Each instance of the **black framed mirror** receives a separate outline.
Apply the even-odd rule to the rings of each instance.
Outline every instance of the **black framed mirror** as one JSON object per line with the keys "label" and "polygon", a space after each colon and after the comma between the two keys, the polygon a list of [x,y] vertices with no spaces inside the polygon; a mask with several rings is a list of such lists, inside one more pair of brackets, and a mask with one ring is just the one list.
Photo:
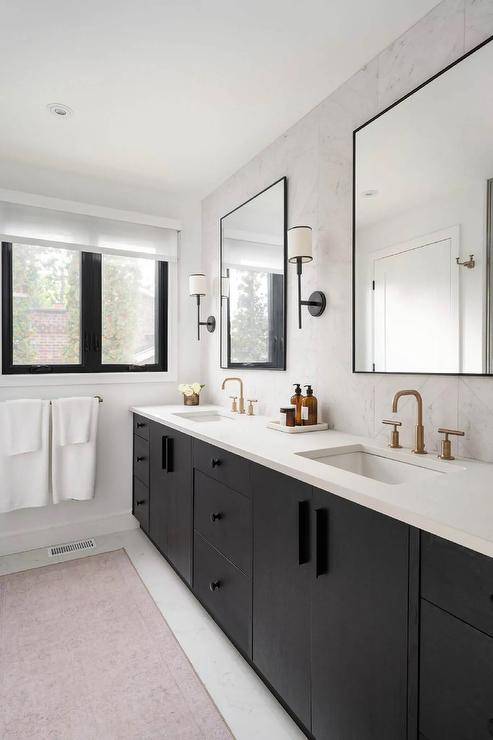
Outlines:
{"label": "black framed mirror", "polygon": [[220,297],[221,367],[286,370],[286,305],[287,283],[287,178],[283,177],[221,218],[220,225]]}
{"label": "black framed mirror", "polygon": [[459,375],[493,375],[492,338],[492,253],[493,174],[491,70],[493,66],[493,42],[489,39],[354,132],[353,247],[353,372]]}

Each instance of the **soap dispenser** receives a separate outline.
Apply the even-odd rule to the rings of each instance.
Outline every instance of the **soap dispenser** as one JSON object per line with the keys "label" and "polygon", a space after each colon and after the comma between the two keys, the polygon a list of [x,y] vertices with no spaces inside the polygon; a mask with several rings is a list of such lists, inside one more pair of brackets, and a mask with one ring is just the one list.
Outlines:
{"label": "soap dispenser", "polygon": [[294,395],[290,399],[291,404],[295,406],[295,426],[302,426],[302,405],[303,397],[301,387],[299,383],[294,383],[295,389]]}
{"label": "soap dispenser", "polygon": [[306,385],[306,396],[302,400],[302,425],[313,425],[317,423],[317,399],[314,395],[311,385]]}

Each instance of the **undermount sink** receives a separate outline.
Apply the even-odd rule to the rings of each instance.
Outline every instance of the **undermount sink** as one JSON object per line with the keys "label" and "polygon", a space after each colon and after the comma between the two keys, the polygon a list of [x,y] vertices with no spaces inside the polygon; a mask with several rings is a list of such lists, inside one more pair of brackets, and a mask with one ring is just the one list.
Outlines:
{"label": "undermount sink", "polygon": [[425,457],[414,460],[402,460],[386,455],[384,450],[378,450],[359,445],[350,445],[350,446],[295,453],[300,456],[314,460],[322,464],[343,470],[390,485],[396,485],[413,482],[419,483],[428,481],[446,474],[460,471],[466,469],[457,465],[453,466]]}
{"label": "undermount sink", "polygon": [[195,410],[181,413],[178,412],[173,414],[173,415],[186,420],[201,423],[209,422],[232,421],[233,417],[227,413],[215,410]]}

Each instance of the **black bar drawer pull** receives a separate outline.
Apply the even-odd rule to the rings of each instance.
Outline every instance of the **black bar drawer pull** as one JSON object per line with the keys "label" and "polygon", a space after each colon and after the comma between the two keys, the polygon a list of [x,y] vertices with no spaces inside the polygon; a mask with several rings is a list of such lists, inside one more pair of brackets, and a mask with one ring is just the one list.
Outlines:
{"label": "black bar drawer pull", "polygon": [[221,520],[223,518],[223,514],[220,512],[214,512],[210,514],[210,518],[211,522],[213,522]]}
{"label": "black bar drawer pull", "polygon": [[211,463],[212,469],[221,465],[221,460],[217,458],[213,458],[211,459]]}
{"label": "black bar drawer pull", "polygon": [[172,461],[171,457],[172,449],[172,440],[167,436],[162,436],[162,469],[167,473],[172,472]]}
{"label": "black bar drawer pull", "polygon": [[136,503],[137,506],[141,506],[145,504],[146,504],[146,500],[137,500]]}
{"label": "black bar drawer pull", "polygon": [[301,565],[309,562],[310,558],[309,535],[309,500],[298,501],[298,538],[299,564]]}
{"label": "black bar drawer pull", "polygon": [[213,592],[221,587],[222,584],[221,583],[218,579],[217,581],[212,581],[209,585],[210,590]]}
{"label": "black bar drawer pull", "polygon": [[146,460],[146,457],[144,456],[137,456],[136,458],[136,462],[142,462]]}
{"label": "black bar drawer pull", "polygon": [[316,521],[316,576],[317,578],[322,575],[328,573],[328,513],[327,509],[321,508],[315,509]]}
{"label": "black bar drawer pull", "polygon": [[146,423],[142,422],[137,422],[136,424],[136,428],[139,429],[144,428],[146,427]]}

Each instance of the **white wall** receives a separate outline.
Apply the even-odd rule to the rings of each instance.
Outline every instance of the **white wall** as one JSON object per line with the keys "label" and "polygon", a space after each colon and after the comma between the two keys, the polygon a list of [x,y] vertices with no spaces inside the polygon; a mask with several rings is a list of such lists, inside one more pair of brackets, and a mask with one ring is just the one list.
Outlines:
{"label": "white wall", "polygon": [[[466,439],[460,444],[463,454],[493,462],[493,378],[468,378],[429,376],[393,376],[352,374],[351,282],[352,146],[353,130],[493,33],[493,3],[489,0],[445,0],[304,118],[242,168],[203,201],[202,218],[203,257],[210,278],[217,275],[219,242],[218,223],[220,217],[282,176],[288,176],[288,225],[309,224],[314,230],[314,262],[305,267],[303,285],[305,297],[314,289],[326,291],[328,306],[322,318],[311,318],[304,310],[302,331],[298,330],[296,320],[295,269],[289,269],[287,372],[249,370],[243,371],[247,394],[260,399],[260,411],[273,415],[291,396],[293,382],[313,383],[321,406],[321,415],[341,430],[384,438],[388,431],[382,429],[381,422],[390,412],[392,395],[397,389],[410,386],[420,389],[424,398],[428,448],[437,449],[437,426],[465,429]],[[211,400],[228,403],[219,386],[227,372],[219,369],[219,337],[217,333],[204,341],[202,362]],[[400,409],[404,444],[411,445],[416,410],[410,399]],[[217,301],[210,299],[206,312],[217,313]]]}
{"label": "white wall", "polygon": [[[0,401],[22,397],[39,397],[48,398],[75,395],[100,395],[105,399],[100,409],[97,455],[98,455],[96,492],[94,500],[87,502],[68,502],[43,508],[19,510],[0,515],[0,555],[33,547],[133,526],[135,521],[131,516],[132,448],[131,416],[128,410],[130,406],[163,403],[175,403],[181,400],[176,387],[179,382],[201,380],[197,376],[199,361],[199,346],[195,336],[195,305],[189,297],[187,288],[188,274],[200,268],[200,204],[183,204],[170,213],[163,202],[160,215],[167,215],[183,222],[179,251],[178,276],[178,324],[180,341],[178,352],[178,379],[166,383],[145,381],[110,384],[104,382],[79,385],[55,385],[39,376],[33,378],[31,387],[4,387],[0,375]],[[127,205],[123,200],[114,199],[99,204],[123,208]],[[57,191],[47,190],[43,194],[58,197]],[[87,201],[95,203],[87,192]],[[1,179],[0,186],[8,187]]]}

